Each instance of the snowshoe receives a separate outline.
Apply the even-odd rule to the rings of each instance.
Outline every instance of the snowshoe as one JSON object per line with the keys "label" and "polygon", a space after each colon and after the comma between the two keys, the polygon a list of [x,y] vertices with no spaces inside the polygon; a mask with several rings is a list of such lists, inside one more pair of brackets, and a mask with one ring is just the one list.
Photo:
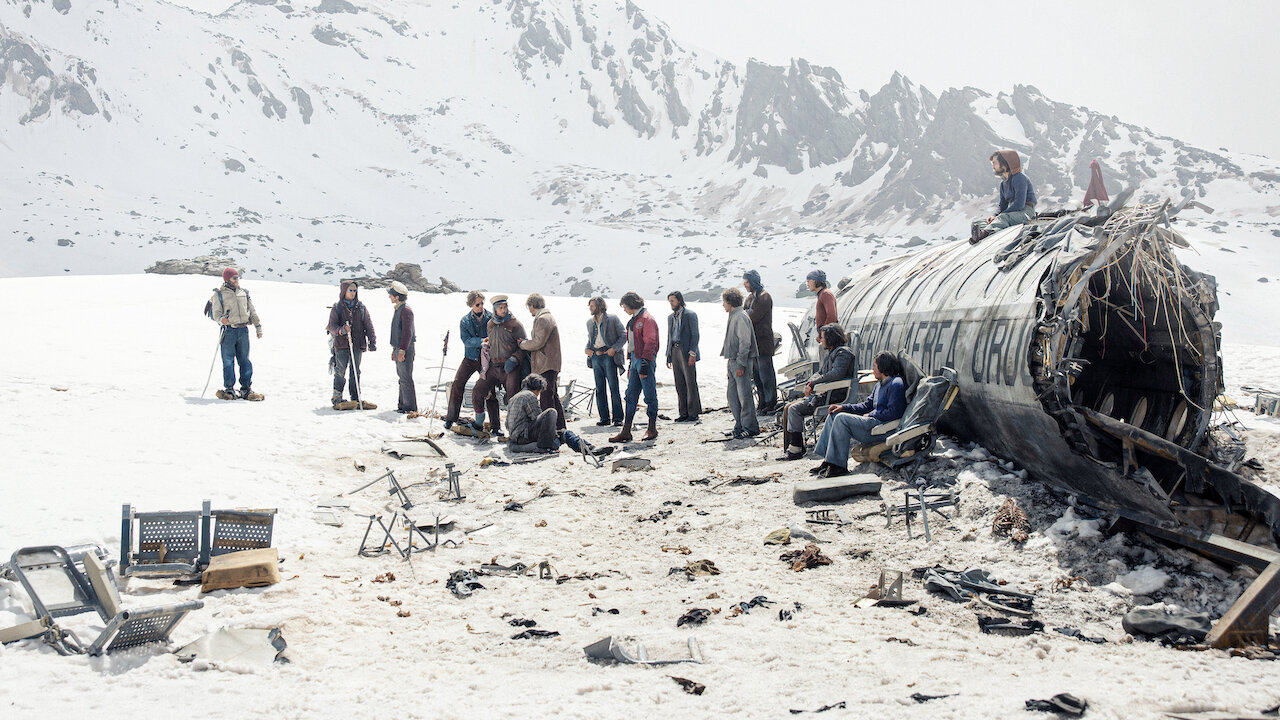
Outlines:
{"label": "snowshoe", "polygon": [[333,409],[340,411],[345,411],[354,410],[359,407],[359,403],[356,401],[338,401],[333,404]]}
{"label": "snowshoe", "polygon": [[254,392],[249,387],[245,387],[240,390],[239,396],[240,398],[252,401],[260,401],[264,400],[264,396],[262,394]]}
{"label": "snowshoe", "polygon": [[218,399],[225,400],[234,400],[238,398],[238,396],[233,389],[229,388],[218,390],[215,394]]}

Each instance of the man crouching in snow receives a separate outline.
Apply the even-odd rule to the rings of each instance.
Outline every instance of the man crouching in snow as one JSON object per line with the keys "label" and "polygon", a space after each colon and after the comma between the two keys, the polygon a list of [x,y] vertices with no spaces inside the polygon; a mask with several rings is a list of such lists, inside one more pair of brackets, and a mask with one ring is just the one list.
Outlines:
{"label": "man crouching in snow", "polygon": [[[250,344],[247,325],[253,324],[258,340],[263,336],[261,323],[248,292],[239,286],[239,273],[233,266],[223,270],[223,284],[215,290],[207,308],[208,315],[223,327],[221,342],[221,355],[223,363],[223,388],[215,393],[219,399],[228,400],[239,398],[251,400],[263,400],[263,395],[251,391],[253,369],[249,357]],[[235,363],[240,367],[240,391],[238,396],[234,389],[235,379]]]}
{"label": "man crouching in snow", "polygon": [[506,423],[509,436],[508,442],[510,451],[518,452],[557,451],[560,444],[557,434],[558,411],[554,407],[545,409],[540,408],[540,397],[547,387],[547,381],[539,374],[531,374],[522,381],[522,390],[508,401]]}

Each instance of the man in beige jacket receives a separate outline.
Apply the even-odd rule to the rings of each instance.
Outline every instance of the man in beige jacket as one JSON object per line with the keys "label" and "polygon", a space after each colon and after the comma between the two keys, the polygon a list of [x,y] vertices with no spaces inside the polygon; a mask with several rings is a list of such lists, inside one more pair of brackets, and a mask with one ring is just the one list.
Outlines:
{"label": "man in beige jacket", "polygon": [[[223,364],[223,388],[215,393],[219,399],[228,400],[239,398],[257,401],[264,399],[262,395],[251,390],[253,368],[249,358],[249,344],[248,326],[253,324],[258,340],[263,336],[261,323],[248,292],[239,286],[239,271],[231,266],[223,270],[223,284],[216,289],[205,309],[209,317],[222,326],[221,353]],[[240,393],[234,391],[236,363],[240,369]]]}
{"label": "man in beige jacket", "polygon": [[546,380],[547,390],[542,392],[539,400],[541,409],[556,408],[558,417],[557,424],[558,429],[566,429],[565,413],[559,396],[558,381],[562,360],[560,338],[556,321],[546,307],[544,298],[539,293],[529,294],[525,306],[534,317],[529,339],[519,341],[519,347],[529,352],[531,361],[531,372],[540,375]]}

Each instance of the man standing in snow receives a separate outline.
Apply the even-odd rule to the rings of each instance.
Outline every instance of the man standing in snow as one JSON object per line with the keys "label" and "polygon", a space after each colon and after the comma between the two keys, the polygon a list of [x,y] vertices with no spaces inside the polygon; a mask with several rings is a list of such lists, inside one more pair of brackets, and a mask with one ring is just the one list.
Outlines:
{"label": "man standing in snow", "polygon": [[[345,280],[340,283],[340,300],[332,306],[327,328],[333,339],[335,361],[332,402],[336,406],[342,402],[343,394],[349,371],[351,387],[350,397],[353,402],[360,403],[359,376],[362,356],[365,350],[376,351],[376,339],[372,321],[367,308],[358,298],[358,286],[355,280]],[[365,403],[365,407],[374,408],[373,404]]]}
{"label": "man standing in snow", "polygon": [[695,363],[700,360],[698,319],[696,314],[687,308],[681,291],[673,291],[667,296],[672,312],[668,319],[668,345],[666,355],[666,366],[673,371],[678,403],[678,416],[674,422],[696,422],[702,411]]}
{"label": "man standing in snow", "polygon": [[972,221],[970,242],[975,244],[996,232],[1015,225],[1025,224],[1035,217],[1035,206],[1037,198],[1031,183],[1022,170],[1020,158],[1015,150],[1001,150],[992,153],[989,158],[993,173],[1002,180],[997,191],[999,202],[997,211],[994,216]]}
{"label": "man standing in snow", "polygon": [[[622,324],[615,314],[607,313],[607,304],[603,297],[597,296],[588,300],[588,307],[591,317],[586,321],[587,339],[585,350],[588,365],[593,369],[597,407],[600,417],[597,426],[622,425],[624,412],[618,377],[625,367],[625,350],[626,334]],[[610,412],[610,398],[612,402],[612,416]]]}
{"label": "man standing in snow", "polygon": [[521,368],[523,352],[518,348],[518,341],[526,339],[526,331],[518,319],[510,312],[507,295],[497,295],[491,300],[492,314],[487,326],[487,336],[482,343],[480,375],[474,387],[472,395],[472,406],[476,416],[471,425],[474,433],[482,432],[487,410],[492,435],[500,434],[502,424],[499,414],[499,404],[494,390],[500,386],[504,387],[508,405],[521,389]]}
{"label": "man standing in snow", "polygon": [[829,324],[838,323],[835,297],[828,285],[826,273],[820,269],[814,269],[806,277],[806,283],[808,290],[817,294],[817,300],[815,310],[815,327],[819,334],[819,361],[824,360],[828,351],[821,341],[821,330]]}
{"label": "man standing in snow", "polygon": [[658,326],[650,313],[645,309],[643,300],[636,292],[626,292],[619,301],[624,311],[631,317],[626,326],[627,338],[627,354],[631,361],[628,373],[628,383],[625,395],[625,412],[623,428],[617,435],[609,438],[610,443],[625,443],[633,439],[631,430],[640,395],[644,396],[647,410],[648,428],[641,441],[652,441],[658,436],[656,425],[658,410],[655,371],[655,359],[660,346]]}
{"label": "man standing in snow", "polygon": [[744,287],[748,292],[743,307],[749,318],[754,330],[758,355],[752,377],[758,398],[757,414],[772,414],[776,408],[776,376],[773,364],[773,355],[776,349],[772,324],[773,301],[770,294],[764,290],[759,272],[753,269],[743,274]]}
{"label": "man standing in snow", "polygon": [[756,336],[750,318],[742,308],[744,295],[736,288],[729,288],[722,293],[722,306],[729,315],[727,322],[725,338],[721,354],[726,359],[727,375],[727,396],[729,407],[734,419],[733,438],[738,439],[757,436],[760,432],[756,412],[751,401],[752,371],[758,355]]}
{"label": "man standing in snow", "polygon": [[[258,339],[262,339],[262,326],[248,292],[240,287],[238,270],[228,266],[223,272],[223,284],[216,289],[207,307],[208,315],[222,326],[221,353],[223,364],[223,388],[216,393],[217,397],[224,400],[239,398],[258,401],[263,399],[262,395],[251,390],[253,368],[249,358],[250,343],[248,333],[248,325],[253,324]],[[236,363],[240,370],[240,393],[234,391]]]}
{"label": "man standing in snow", "polygon": [[542,376],[546,383],[548,389],[540,394],[540,405],[543,410],[554,408],[557,412],[557,429],[565,429],[566,425],[565,413],[558,392],[558,379],[561,368],[562,358],[560,337],[557,323],[547,308],[543,296],[534,292],[527,297],[526,308],[534,316],[529,339],[518,341],[519,348],[530,353],[531,372]]}
{"label": "man standing in snow", "polygon": [[406,304],[408,290],[404,284],[395,280],[388,289],[389,298],[394,308],[390,337],[393,344],[392,358],[396,365],[396,370],[399,383],[399,394],[397,412],[402,413],[416,412],[418,408],[416,400],[416,391],[412,375],[416,339],[413,310]]}
{"label": "man standing in snow", "polygon": [[450,386],[447,411],[444,420],[444,425],[447,430],[459,419],[467,381],[474,374],[480,371],[481,367],[480,357],[482,344],[488,333],[488,324],[493,315],[485,309],[485,297],[483,293],[473,290],[466,295],[466,302],[470,311],[460,319],[460,335],[464,348],[464,357],[457,370]]}

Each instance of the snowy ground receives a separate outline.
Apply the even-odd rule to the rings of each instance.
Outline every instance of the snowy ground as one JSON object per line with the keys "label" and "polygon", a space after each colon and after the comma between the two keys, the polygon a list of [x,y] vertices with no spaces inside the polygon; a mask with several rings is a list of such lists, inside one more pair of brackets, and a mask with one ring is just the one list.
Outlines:
{"label": "snowy ground", "polygon": [[[266,589],[213,592],[174,634],[178,644],[223,627],[282,626],[292,663],[269,668],[200,669],[153,648],[104,658],[62,657],[35,641],[0,647],[0,707],[5,717],[44,717],[57,713],[170,718],[176,707],[209,715],[488,717],[641,715],[775,717],[845,701],[842,717],[983,718],[1024,716],[1023,701],[1069,691],[1086,699],[1095,718],[1158,717],[1170,711],[1258,711],[1278,704],[1274,665],[1215,653],[1187,653],[1125,639],[1119,617],[1134,605],[1163,602],[1220,614],[1249,581],[1192,556],[1122,536],[1107,537],[1022,473],[963,443],[950,442],[928,471],[954,479],[963,496],[958,518],[935,526],[935,542],[909,541],[900,522],[886,529],[873,499],[844,506],[858,520],[841,531],[814,526],[832,565],[796,573],[777,559],[783,548],[761,544],[766,533],[803,519],[789,493],[811,464],[776,462],[777,448],[704,442],[732,424],[727,414],[711,413],[696,427],[661,423],[657,444],[630,448],[656,466],[652,472],[609,474],[567,454],[524,466],[479,468],[483,455],[504,449],[449,434],[440,442],[463,473],[464,504],[437,503],[440,458],[395,459],[379,451],[389,442],[424,432],[428,423],[394,414],[394,375],[384,339],[365,365],[365,396],[382,406],[374,412],[330,411],[324,324],[336,288],[245,280],[263,319],[265,338],[254,342],[255,388],[268,396],[263,404],[200,399],[217,332],[200,311],[216,279],[198,277],[113,276],[0,279],[0,293],[25,310],[0,360],[1,431],[8,479],[0,517],[0,558],[25,545],[96,542],[118,553],[119,507],[128,501],[141,509],[196,509],[205,497],[217,507],[278,507],[275,543],[282,553],[284,582]],[[929,610],[918,618],[903,610],[853,607],[881,570],[935,565],[985,568],[1036,597],[1037,616],[1049,627],[1072,626],[1110,642],[1095,646],[1052,632],[1015,639],[979,634],[974,609],[930,595],[908,580],[907,594]],[[403,559],[356,557],[367,514],[392,511],[375,487],[355,495],[342,528],[313,521],[315,503],[361,485],[385,467],[394,468],[425,518],[440,510],[466,528],[494,523],[454,548]],[[417,296],[419,403],[429,408],[441,336],[465,311],[460,296]],[[687,636],[697,636],[707,663],[656,668],[592,665],[581,648],[610,634],[644,642],[656,658],[683,653]],[[443,586],[447,575],[495,559],[500,563],[549,561],[559,575],[602,574],[564,583],[492,576],[471,598],[457,599]],[[1278,348],[1230,345],[1225,349],[1229,392],[1251,406],[1240,386],[1280,387]],[[700,304],[704,359],[700,369],[705,405],[723,406],[722,309]],[[549,299],[563,336],[566,378],[589,378],[577,349],[584,343],[585,299]],[[1032,516],[1032,537],[1022,549],[990,533],[992,514],[1010,496]],[[126,607],[200,598],[198,589],[134,580],[124,589]],[[1278,461],[1280,422],[1241,415],[1251,425],[1252,455]],[[22,619],[22,591],[0,580],[0,625]],[[560,637],[514,641],[510,618],[530,618]],[[723,574],[689,580],[668,570],[702,558],[713,560]],[[391,316],[384,293],[369,290],[364,298],[383,337]],[[676,629],[677,618],[694,606],[718,611],[702,627]],[[760,594],[779,604],[733,617],[729,606]],[[735,476],[774,474],[778,481],[756,486],[714,486]],[[661,412],[674,417],[669,371],[662,371]],[[572,425],[593,441],[607,435],[589,417]],[[706,684],[703,696],[684,694],[672,674]],[[912,693],[954,696],[916,705]],[[526,503],[523,512],[501,512],[511,499]],[[665,302],[649,297],[656,316],[666,318]],[[673,511],[664,521],[638,521],[662,510]],[[612,491],[621,482],[635,490],[633,497]],[[460,358],[455,331],[449,366]],[[776,611],[803,606],[784,622]],[[690,556],[662,550],[686,545]],[[372,582],[390,571],[395,582]]]}

